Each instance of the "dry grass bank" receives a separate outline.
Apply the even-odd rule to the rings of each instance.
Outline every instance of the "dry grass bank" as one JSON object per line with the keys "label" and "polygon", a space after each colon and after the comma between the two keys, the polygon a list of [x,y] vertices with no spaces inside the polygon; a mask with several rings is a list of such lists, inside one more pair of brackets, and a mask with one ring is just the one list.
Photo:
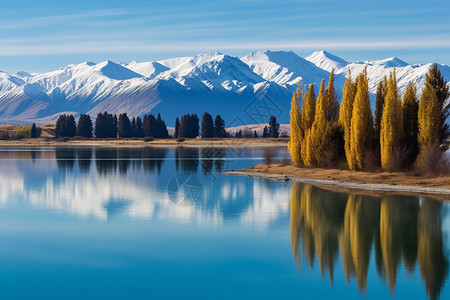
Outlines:
{"label": "dry grass bank", "polygon": [[240,170],[244,172],[290,176],[298,178],[302,178],[333,181],[340,182],[346,182],[362,184],[395,185],[418,187],[435,188],[450,189],[450,176],[440,176],[432,178],[409,174],[406,173],[386,172],[373,173],[369,172],[355,171],[332,169],[308,168],[298,168],[291,165],[273,164],[269,166],[265,164],[256,165],[258,166]]}

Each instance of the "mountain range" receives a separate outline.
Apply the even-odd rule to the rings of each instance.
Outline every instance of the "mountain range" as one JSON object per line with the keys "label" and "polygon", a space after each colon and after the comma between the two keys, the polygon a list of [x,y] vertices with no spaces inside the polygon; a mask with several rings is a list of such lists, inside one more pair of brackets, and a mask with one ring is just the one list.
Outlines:
{"label": "mountain range", "polygon": [[[401,95],[410,82],[414,82],[420,91],[424,85],[426,74],[433,63],[423,64],[409,64],[395,57],[381,60],[358,62],[349,62],[325,51],[316,51],[304,59],[291,51],[266,51],[262,52],[258,51],[241,58],[225,55],[220,53],[200,54],[194,57],[183,57],[151,62],[116,63],[111,61],[96,63],[88,62],[67,66],[55,71],[44,73],[29,73],[24,71],[13,74],[0,71],[0,124],[29,124],[33,122],[41,124],[54,122],[59,114],[66,113],[77,115],[87,113],[94,117],[99,113],[105,111],[112,113],[126,113],[130,116],[141,116],[147,113],[160,114],[169,126],[173,126],[175,118],[187,113],[196,113],[200,116],[206,111],[213,115],[220,114],[225,120],[227,126],[267,123],[270,115],[275,115],[280,123],[289,123],[290,97],[300,81],[304,85],[315,84],[316,90],[324,77],[327,82],[333,67],[335,71],[335,89],[340,95],[349,70],[354,78],[367,67],[371,99],[373,103],[377,84],[386,75],[395,70]],[[450,67],[438,64],[445,79],[450,81]]]}

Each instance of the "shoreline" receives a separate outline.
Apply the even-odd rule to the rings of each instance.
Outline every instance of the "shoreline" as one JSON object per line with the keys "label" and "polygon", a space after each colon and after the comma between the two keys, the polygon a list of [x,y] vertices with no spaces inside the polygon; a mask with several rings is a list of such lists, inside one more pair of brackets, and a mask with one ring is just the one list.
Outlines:
{"label": "shoreline", "polygon": [[41,138],[35,139],[9,140],[0,140],[0,147],[95,147],[147,147],[151,146],[160,147],[176,147],[180,146],[189,147],[278,147],[287,145],[288,139],[281,138],[277,139],[267,138],[240,138],[218,139],[186,139],[183,141],[178,141],[175,139],[158,139],[151,141],[147,141],[140,139],[107,139],[103,140],[99,139],[74,139],[65,141]]}
{"label": "shoreline", "polygon": [[[254,167],[235,171],[223,171],[222,174],[255,177],[279,181],[292,181],[316,185],[324,187],[329,187],[342,189],[371,191],[376,192],[403,193],[423,194],[435,196],[438,195],[444,196],[442,200],[450,200],[450,177],[430,178],[418,178],[404,174],[398,173],[373,173],[369,174],[365,172],[352,172],[355,177],[350,179],[346,174],[352,171],[342,170],[314,169],[308,169],[296,168],[292,166],[286,166],[274,164],[272,168],[260,164]],[[384,180],[386,182],[380,183],[369,176],[376,177],[391,176],[391,178]],[[413,184],[405,180],[406,184],[398,184],[399,180],[403,180],[405,178],[414,178],[417,183]],[[339,173],[343,173],[343,176],[339,177]],[[285,170],[285,172],[280,172],[280,169]],[[294,168],[296,172],[291,172]],[[399,178],[392,180],[396,176]],[[440,184],[443,180],[445,184]],[[331,173],[332,178],[329,178]]]}

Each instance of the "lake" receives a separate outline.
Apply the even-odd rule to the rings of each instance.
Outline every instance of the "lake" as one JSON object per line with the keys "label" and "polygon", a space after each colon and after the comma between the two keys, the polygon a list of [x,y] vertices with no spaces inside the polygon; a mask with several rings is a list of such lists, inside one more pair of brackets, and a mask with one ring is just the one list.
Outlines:
{"label": "lake", "polygon": [[[449,202],[437,201],[427,197],[339,191],[303,184],[221,174],[216,171],[248,167],[264,161],[264,148],[177,147],[113,148],[100,147],[50,148],[0,148],[0,298],[5,299],[284,299],[450,299],[449,277],[450,221]],[[275,148],[275,157],[280,160],[289,157],[286,147]]]}

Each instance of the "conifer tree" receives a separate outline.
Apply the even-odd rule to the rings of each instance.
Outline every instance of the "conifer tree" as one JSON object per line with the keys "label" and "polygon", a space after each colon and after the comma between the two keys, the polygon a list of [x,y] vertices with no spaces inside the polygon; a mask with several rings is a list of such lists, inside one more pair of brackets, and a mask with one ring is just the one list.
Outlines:
{"label": "conifer tree", "polygon": [[374,125],[374,146],[375,148],[379,148],[380,144],[380,140],[381,122],[386,94],[387,94],[388,84],[387,78],[388,77],[384,76],[383,80],[378,83],[376,94],[375,112]]}
{"label": "conifer tree", "polygon": [[343,97],[340,108],[339,117],[339,124],[343,127],[344,131],[344,146],[347,162],[349,162],[351,158],[351,153],[350,149],[351,141],[351,124],[353,105],[355,95],[353,92],[353,86],[350,70],[348,77],[344,85],[343,92]]}
{"label": "conifer tree", "polygon": [[37,132],[36,125],[37,124],[33,123],[31,129],[30,138],[37,138]]}
{"label": "conifer tree", "polygon": [[223,119],[222,119],[220,115],[217,115],[214,121],[214,137],[218,138],[222,138],[227,137],[227,134],[225,130],[225,123]]}
{"label": "conifer tree", "polygon": [[253,134],[253,138],[258,138],[258,135],[256,130],[254,130]]}
{"label": "conifer tree", "polygon": [[160,114],[159,112],[155,121],[155,132],[154,137],[157,138],[167,138],[168,136],[168,131],[165,123]]}
{"label": "conifer tree", "polygon": [[131,120],[131,137],[137,137],[136,132],[136,118],[133,116]]}
{"label": "conifer tree", "polygon": [[356,170],[363,169],[365,165],[364,163],[365,155],[372,145],[373,131],[372,114],[370,106],[369,93],[367,76],[367,72],[366,70],[357,77],[357,88],[352,112],[350,138],[350,154],[348,162],[349,168],[352,170]]}
{"label": "conifer tree", "polygon": [[385,99],[384,107],[382,115],[380,135],[380,143],[381,165],[384,170],[394,170],[398,169],[400,161],[395,161],[400,159],[400,149],[403,133],[403,114],[401,101],[398,95],[398,91],[395,72],[390,74],[387,92]]}
{"label": "conifer tree", "polygon": [[205,112],[202,118],[202,120],[201,125],[202,123],[201,132],[201,137],[204,138],[210,138],[214,137],[214,126],[213,122],[212,117],[209,113]]}
{"label": "conifer tree", "polygon": [[118,124],[118,119],[116,114],[114,114],[113,119],[113,124],[111,128],[111,137],[113,138],[117,138]]}
{"label": "conifer tree", "polygon": [[139,115],[136,119],[136,125],[135,129],[136,137],[143,137],[143,127],[142,120]]}
{"label": "conifer tree", "polygon": [[131,124],[129,119],[126,113],[124,113],[119,115],[118,124],[118,134],[119,138],[127,138],[131,137]]}
{"label": "conifer tree", "polygon": [[301,95],[300,86],[294,93],[291,101],[290,118],[290,127],[291,131],[290,138],[288,145],[292,161],[295,166],[300,166],[302,161],[301,156],[301,146],[303,137],[302,118],[301,111],[300,113],[299,103]]}
{"label": "conifer tree", "polygon": [[154,115],[150,114],[144,116],[143,129],[143,133],[144,137],[156,137],[156,119]]}
{"label": "conifer tree", "polygon": [[440,109],[439,124],[439,138],[438,142],[441,143],[444,141],[445,136],[448,129],[448,124],[446,124],[446,120],[449,115],[450,101],[446,101],[450,96],[450,91],[446,81],[443,77],[437,65],[438,64],[433,64],[426,77],[426,83],[433,87],[436,97],[437,102]]}
{"label": "conifer tree", "polygon": [[73,116],[74,115],[68,115],[62,114],[64,115],[60,115],[58,119],[57,119],[55,131],[56,136],[61,137],[74,137],[76,133],[76,127],[75,120]]}
{"label": "conifer tree", "polygon": [[268,135],[269,137],[278,138],[279,136],[279,125],[277,122],[276,117],[273,116],[273,114],[270,118],[269,122],[268,131]]}
{"label": "conifer tree", "polygon": [[195,138],[198,136],[199,130],[199,120],[197,115],[195,114],[187,114],[182,116],[180,127],[180,137],[191,138]]}
{"label": "conifer tree", "polygon": [[102,114],[98,114],[95,123],[95,136],[98,138],[116,138],[117,136],[117,124],[113,115],[108,113],[106,111]]}
{"label": "conifer tree", "polygon": [[81,114],[77,124],[76,135],[79,136],[89,138],[93,137],[92,136],[92,127],[93,125],[90,116],[86,114]]}
{"label": "conifer tree", "polygon": [[[301,149],[301,157],[303,162],[307,161],[311,161],[311,159],[308,155],[308,143],[307,139],[311,137],[309,137],[309,132],[311,128],[314,121],[315,113],[315,100],[314,85],[310,84],[307,92],[302,104],[301,124],[301,128],[303,136],[302,140]],[[308,134],[308,138],[307,137]]]}
{"label": "conifer tree", "polygon": [[439,104],[438,99],[436,95],[437,93],[435,89],[428,80],[427,80],[424,88],[419,102],[418,117],[418,125],[419,129],[418,134],[419,152],[418,161],[419,165],[423,165],[424,152],[428,146],[438,142],[440,137],[441,123],[441,118],[442,108]]}
{"label": "conifer tree", "polygon": [[403,137],[407,152],[407,156],[405,159],[405,163],[408,167],[413,164],[418,154],[419,149],[418,146],[418,107],[417,90],[413,82],[408,86],[403,97],[402,105],[403,107]]}
{"label": "conifer tree", "polygon": [[178,138],[179,137],[179,133],[180,123],[179,119],[177,116],[175,123],[175,125],[174,138]]}
{"label": "conifer tree", "polygon": [[268,129],[266,125],[263,130],[263,134],[262,137],[267,138],[268,136]]}

